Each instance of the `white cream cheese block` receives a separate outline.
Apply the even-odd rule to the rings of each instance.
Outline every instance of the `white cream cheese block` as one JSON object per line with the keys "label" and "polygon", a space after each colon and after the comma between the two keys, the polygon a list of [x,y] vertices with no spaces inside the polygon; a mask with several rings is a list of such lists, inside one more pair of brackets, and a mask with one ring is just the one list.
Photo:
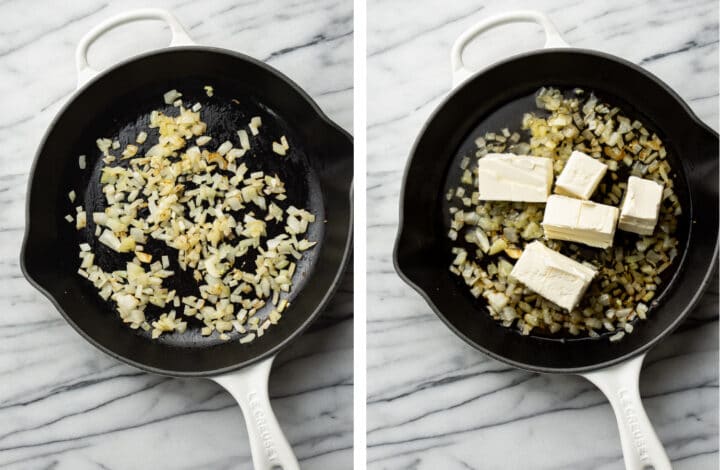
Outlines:
{"label": "white cream cheese block", "polygon": [[619,210],[615,207],[559,195],[551,195],[548,199],[545,209],[544,218],[542,223],[546,238],[563,240],[581,243],[598,248],[607,248],[612,246]]}
{"label": "white cream cheese block", "polygon": [[539,241],[534,241],[526,246],[523,252],[510,273],[510,277],[517,280],[533,291],[564,309],[570,311],[577,306],[592,280],[596,274],[596,270],[549,248]]}
{"label": "white cream cheese block", "polygon": [[625,231],[636,233],[643,235],[651,235],[653,232],[658,219],[663,190],[663,185],[654,181],[631,176],[628,181],[627,188],[621,208],[618,228]]}
{"label": "white cream cheese block", "polygon": [[545,202],[551,190],[553,181],[553,162],[551,158],[509,154],[489,154],[479,159],[478,164],[479,200],[496,201]]}
{"label": "white cream cheese block", "polygon": [[607,165],[598,160],[579,151],[573,151],[566,163],[561,173],[556,181],[555,192],[562,195],[570,196],[586,200],[590,199],[607,170]]}

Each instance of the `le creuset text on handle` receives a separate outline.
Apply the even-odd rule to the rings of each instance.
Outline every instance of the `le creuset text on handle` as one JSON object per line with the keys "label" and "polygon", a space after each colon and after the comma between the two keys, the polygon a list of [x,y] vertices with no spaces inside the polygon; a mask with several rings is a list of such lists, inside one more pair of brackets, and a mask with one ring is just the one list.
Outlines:
{"label": "le creuset text on handle", "polygon": [[607,397],[615,413],[620,435],[626,470],[671,470],[671,463],[643,407],[639,390],[639,377],[645,353],[634,358],[616,365],[582,375],[600,389]]}
{"label": "le creuset text on handle", "polygon": [[255,470],[299,470],[299,465],[290,445],[284,435],[272,410],[268,393],[268,384],[269,376],[274,356],[231,373],[211,378],[229,391],[239,404],[245,420],[248,431]]}

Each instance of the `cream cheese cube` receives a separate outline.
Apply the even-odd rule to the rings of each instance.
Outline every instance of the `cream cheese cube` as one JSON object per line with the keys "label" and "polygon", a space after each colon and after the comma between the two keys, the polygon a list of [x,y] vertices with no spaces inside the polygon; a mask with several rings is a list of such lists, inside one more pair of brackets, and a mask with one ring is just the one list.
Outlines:
{"label": "cream cheese cube", "polygon": [[546,202],[551,189],[553,180],[553,162],[550,158],[509,154],[489,154],[478,160],[479,200],[494,201]]}
{"label": "cream cheese cube", "polygon": [[615,207],[558,195],[551,195],[548,199],[542,224],[544,228],[546,238],[563,240],[582,243],[593,247],[606,248],[612,246],[619,210]]}
{"label": "cream cheese cube", "polygon": [[643,235],[651,235],[654,231],[655,225],[657,224],[664,186],[657,182],[633,176],[630,176],[620,213],[619,228],[625,231],[636,233]]}
{"label": "cream cheese cube", "polygon": [[555,193],[575,197],[586,200],[590,199],[607,170],[607,165],[598,160],[578,151],[573,151],[563,169],[556,182]]}
{"label": "cream cheese cube", "polygon": [[576,307],[596,274],[596,270],[549,248],[539,241],[534,241],[526,246],[523,252],[510,273],[510,277],[520,282],[533,291],[564,309],[570,311]]}

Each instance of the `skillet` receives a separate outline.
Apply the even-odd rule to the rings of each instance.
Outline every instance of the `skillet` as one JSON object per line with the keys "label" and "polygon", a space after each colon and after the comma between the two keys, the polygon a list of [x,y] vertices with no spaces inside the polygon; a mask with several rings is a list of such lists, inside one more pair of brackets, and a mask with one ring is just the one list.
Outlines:
{"label": "skillet", "polygon": [[[642,406],[638,385],[641,364],[649,349],[669,335],[692,310],[711,278],[718,254],[718,135],[698,119],[680,97],[658,78],[630,62],[600,52],[569,48],[546,15],[532,11],[504,13],[476,24],[462,34],[454,44],[451,55],[454,88],[430,117],[413,146],[404,176],[400,210],[400,223],[394,251],[394,263],[399,275],[425,299],[436,314],[457,335],[479,351],[512,366],[540,373],[581,374],[599,387],[608,398],[617,417],[626,468],[634,470],[670,470],[671,464]],[[447,188],[456,185],[454,174],[470,136],[476,136],[479,131],[495,131],[503,127],[517,128],[524,112],[534,109],[533,93],[544,86],[593,91],[657,131],[667,145],[671,165],[677,173],[675,190],[684,209],[678,224],[679,252],[669,277],[648,314],[648,320],[637,324],[634,332],[615,344],[603,339],[554,339],[535,335],[523,336],[495,322],[486,312],[486,301],[472,297],[465,286],[447,270],[452,258],[446,236],[448,223],[443,206]],[[545,49],[512,57],[474,74],[465,67],[462,57],[464,49],[478,35],[494,27],[515,22],[535,22],[542,26],[546,35]]]}
{"label": "skillet", "polygon": [[[90,343],[116,359],[148,372],[176,377],[206,377],[218,382],[234,396],[242,409],[250,440],[254,466],[258,470],[290,470],[299,468],[291,448],[281,430],[270,406],[267,385],[272,361],[279,351],[300,335],[320,313],[338,285],[351,248],[351,191],[353,144],[350,136],[327,118],[307,94],[282,73],[250,57],[232,51],[195,45],[175,17],[165,10],[146,9],[127,12],[111,18],[94,28],[80,42],[76,54],[79,88],[55,118],[38,149],[29,180],[25,233],[20,264],[27,279],[54,304],[71,326]],[[133,141],[140,129],[146,130],[150,112],[162,106],[162,94],[171,89],[179,89],[187,103],[201,102],[201,115],[214,139],[230,139],[252,116],[261,115],[264,126],[255,144],[267,155],[273,140],[284,134],[294,143],[286,159],[257,158],[247,162],[249,169],[278,173],[289,191],[287,203],[306,208],[318,217],[307,237],[319,243],[299,261],[294,284],[288,299],[291,303],[280,322],[252,343],[240,344],[236,336],[227,341],[200,335],[201,323],[189,323],[186,334],[169,334],[152,341],[143,330],[133,331],[121,322],[110,303],[102,301],[92,285],[78,275],[78,242],[92,243],[99,266],[107,269],[130,260],[100,245],[92,234],[94,226],[89,219],[87,228],[79,232],[62,218],[80,203],[89,211],[103,211],[104,198],[100,191],[99,172],[102,165],[95,138],[117,136],[123,146]],[[89,46],[103,33],[127,22],[157,19],[169,24],[172,34],[172,47],[134,57],[101,73],[91,68],[86,59]],[[192,285],[176,267],[178,293]],[[79,154],[87,154],[87,170],[77,170]],[[70,205],[67,195],[71,188],[77,192],[78,200]],[[148,245],[154,258],[169,252]],[[215,88],[215,94],[209,98],[202,87],[209,84]],[[151,133],[141,150],[145,152],[153,140]]]}

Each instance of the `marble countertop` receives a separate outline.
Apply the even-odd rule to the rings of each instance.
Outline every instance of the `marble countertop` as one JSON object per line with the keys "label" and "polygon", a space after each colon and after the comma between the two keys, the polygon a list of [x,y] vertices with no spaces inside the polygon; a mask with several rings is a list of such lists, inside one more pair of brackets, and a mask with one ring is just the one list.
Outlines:
{"label": "marble countertop", "polygon": [[[0,118],[0,252],[0,436],[0,468],[27,469],[126,469],[149,468],[196,469],[251,468],[247,437],[240,411],[230,395],[209,381],[172,379],[148,375],[119,363],[91,347],[63,321],[51,304],[22,277],[18,262],[24,222],[24,196],[29,169],[39,140],[56,112],[75,87],[74,49],[81,36],[100,21],[120,11],[149,5],[140,1],[78,1],[68,2],[11,0],[1,2],[0,94],[5,112]],[[255,2],[159,0],[152,4],[173,10],[198,43],[237,50],[268,62],[298,82],[337,123],[352,130],[352,1],[331,0]],[[352,273],[348,273],[336,298],[314,327],[278,357],[271,375],[270,391],[275,411],[304,468],[352,468],[352,310]],[[152,22],[119,28],[91,49],[90,62],[100,68],[139,52],[166,45],[168,33]]]}
{"label": "marble countertop", "polygon": [[[368,469],[456,470],[465,469],[623,469],[620,444],[614,416],[605,398],[590,383],[579,377],[537,375],[509,368],[474,351],[445,327],[420,297],[398,278],[392,266],[391,252],[397,226],[400,183],[408,152],[423,123],[450,87],[449,51],[455,38],[475,21],[497,12],[530,8],[547,12],[571,45],[605,51],[644,66],[674,88],[709,126],[718,129],[718,5],[716,1],[626,1],[580,2],[571,0],[415,2],[370,0],[368,6],[368,330]],[[649,354],[640,380],[646,409],[677,470],[718,469],[718,278],[687,323]],[[542,44],[539,29],[527,24],[493,32],[469,49],[465,58],[477,67]]]}

